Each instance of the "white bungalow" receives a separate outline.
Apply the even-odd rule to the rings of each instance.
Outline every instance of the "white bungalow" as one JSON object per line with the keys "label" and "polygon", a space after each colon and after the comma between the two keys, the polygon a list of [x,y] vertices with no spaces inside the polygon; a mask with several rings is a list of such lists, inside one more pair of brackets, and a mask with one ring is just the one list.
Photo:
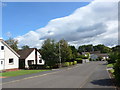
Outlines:
{"label": "white bungalow", "polygon": [[9,45],[8,46],[6,42],[5,44],[5,41],[1,39],[0,40],[0,71],[3,70],[14,69],[18,69],[19,67],[19,57],[20,57]]}
{"label": "white bungalow", "polygon": [[45,61],[43,60],[39,51],[35,48],[27,48],[29,49],[19,50],[18,53],[20,55],[19,66],[20,69],[29,68],[31,64],[32,65],[36,65],[40,67],[40,65],[44,65]]}

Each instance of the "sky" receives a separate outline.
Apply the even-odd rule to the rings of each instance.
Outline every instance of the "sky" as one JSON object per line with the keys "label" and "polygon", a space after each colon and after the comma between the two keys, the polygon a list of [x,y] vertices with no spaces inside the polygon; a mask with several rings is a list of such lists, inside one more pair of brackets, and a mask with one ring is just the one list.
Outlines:
{"label": "sky", "polygon": [[73,13],[73,11],[80,7],[84,6],[88,4],[88,2],[80,3],[63,2],[64,3],[60,2],[61,3],[57,2],[34,2],[36,3],[32,2],[20,2],[14,3],[16,2],[12,2],[8,3],[3,3],[6,5],[3,8],[3,36],[6,40],[8,38],[7,35],[7,33],[11,33],[12,37],[17,37],[17,36],[25,34],[31,30],[33,30],[33,31],[39,28],[43,27],[51,20],[57,18],[63,17]]}
{"label": "sky", "polygon": [[41,2],[37,3],[33,2],[19,2],[15,3],[15,2],[4,3],[2,14],[3,15],[2,19],[2,31],[3,39],[8,39],[8,37],[12,37],[18,40],[19,42],[18,46],[20,47],[24,45],[28,45],[31,47],[35,47],[40,48],[43,42],[48,38],[54,39],[57,41],[64,38],[66,40],[67,40],[70,45],[73,45],[77,47],[80,45],[89,44],[97,45],[98,44],[104,44],[108,46],[113,46],[118,44],[118,16],[117,12],[118,6],[117,8],[118,3],[114,2],[97,2],[100,0],[95,0],[91,2]]}

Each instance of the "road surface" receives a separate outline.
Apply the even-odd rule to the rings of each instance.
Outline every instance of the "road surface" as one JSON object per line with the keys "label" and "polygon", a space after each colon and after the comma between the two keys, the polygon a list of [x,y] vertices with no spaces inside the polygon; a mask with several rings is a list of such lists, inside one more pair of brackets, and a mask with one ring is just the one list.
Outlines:
{"label": "road surface", "polygon": [[16,79],[10,80],[10,78],[6,79],[3,79],[3,82],[2,87],[5,88],[114,88],[112,81],[110,78],[108,73],[106,69],[106,62],[100,61],[102,62],[98,61],[96,62],[92,62],[83,64],[79,64],[75,66],[67,68],[56,70],[50,71],[46,73],[41,74],[37,74],[29,77],[18,78],[16,81]]}

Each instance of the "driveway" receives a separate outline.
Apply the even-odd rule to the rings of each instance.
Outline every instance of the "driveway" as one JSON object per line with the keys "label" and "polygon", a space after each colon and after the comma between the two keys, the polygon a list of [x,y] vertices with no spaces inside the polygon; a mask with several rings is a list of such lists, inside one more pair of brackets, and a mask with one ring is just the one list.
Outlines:
{"label": "driveway", "polygon": [[5,88],[107,88],[114,88],[112,81],[110,78],[108,73],[106,69],[106,62],[102,61],[98,61],[96,62],[92,62],[83,64],[79,64],[73,67],[72,67],[61,69],[50,71],[46,73],[38,74],[31,76],[23,78],[13,79],[7,78],[9,79],[3,79],[3,82],[2,87]]}

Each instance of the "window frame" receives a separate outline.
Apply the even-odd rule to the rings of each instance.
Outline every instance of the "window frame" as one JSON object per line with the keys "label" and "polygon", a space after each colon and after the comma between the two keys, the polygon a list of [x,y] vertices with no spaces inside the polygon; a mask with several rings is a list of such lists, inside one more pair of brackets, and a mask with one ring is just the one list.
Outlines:
{"label": "window frame", "polygon": [[42,63],[42,60],[40,58],[39,63]]}
{"label": "window frame", "polygon": [[4,50],[4,46],[1,46],[1,50]]}
{"label": "window frame", "polygon": [[[14,59],[13,58],[9,58],[9,65],[10,64],[14,64]],[[12,61],[11,63],[10,61],[11,59]]]}
{"label": "window frame", "polygon": [[3,65],[3,61],[1,61],[0,64]]}

